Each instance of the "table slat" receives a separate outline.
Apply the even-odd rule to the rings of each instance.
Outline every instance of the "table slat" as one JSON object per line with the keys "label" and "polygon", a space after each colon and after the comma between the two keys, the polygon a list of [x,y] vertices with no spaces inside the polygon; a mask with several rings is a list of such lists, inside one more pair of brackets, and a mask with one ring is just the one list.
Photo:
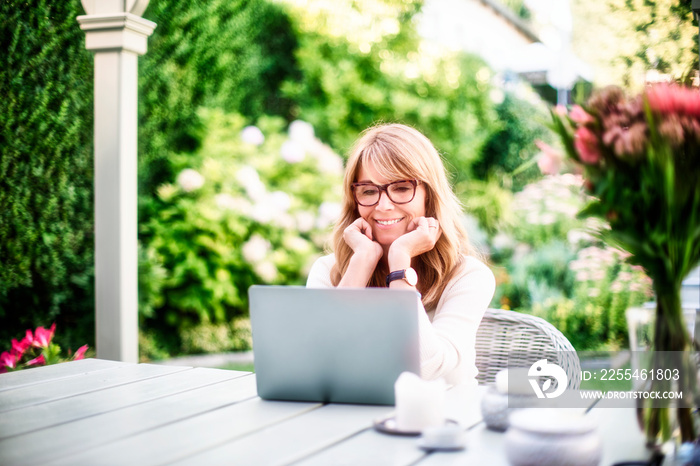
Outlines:
{"label": "table slat", "polygon": [[[168,464],[174,461],[208,449],[236,438],[267,427],[321,406],[316,403],[263,401],[259,397],[229,406],[225,406],[203,414],[157,428],[87,451],[44,464],[77,466],[82,465],[91,466],[98,464],[103,466],[112,465],[136,464],[144,466]],[[172,409],[180,409],[176,404]]]}
{"label": "table slat", "polygon": [[[417,437],[410,437],[396,436],[380,433],[373,429],[369,429],[341,443],[329,447],[302,460],[297,464],[306,465],[316,465],[333,464],[334,459],[341,458],[347,464],[390,465],[394,464],[401,465],[411,464],[425,457],[426,453],[417,446]],[[461,386],[450,389],[446,395],[447,418],[455,420],[466,429],[471,427],[481,422],[480,404],[481,394],[485,389],[484,387],[471,387]]]}
{"label": "table slat", "polygon": [[131,364],[88,373],[80,376],[55,379],[43,383],[26,386],[0,392],[0,413],[61,399],[132,382],[190,369],[186,367],[167,366],[144,364]]}
{"label": "table slat", "polygon": [[348,405],[330,404],[241,438],[174,463],[174,465],[198,465],[227,464],[234,463],[240,466],[248,465],[255,466],[263,464],[289,464],[372,427],[372,420],[388,415],[395,408],[388,406]]}
{"label": "table slat", "polygon": [[5,412],[0,419],[0,439],[6,438],[56,425],[65,423],[138,404],[151,400],[201,386],[219,382],[247,374],[246,372],[226,371],[211,369],[191,369],[178,372],[97,391]]}
{"label": "table slat", "polygon": [[320,465],[338,464],[338,460],[342,458],[343,464],[354,465],[407,465],[415,463],[426,454],[416,446],[417,438],[383,434],[372,429],[363,432],[338,444],[317,453],[295,464],[300,465]]}
{"label": "table slat", "polygon": [[[253,399],[257,396],[255,378],[251,373],[237,378],[223,381],[121,409],[21,435],[5,440],[0,440],[0,465],[25,465],[46,464],[50,461],[58,461],[73,454],[86,453],[93,448],[133,436],[140,435],[151,430],[245,400]],[[225,373],[230,371],[210,369],[201,370]],[[97,457],[93,464],[102,464],[101,460]],[[193,375],[196,369],[187,373]],[[71,460],[67,459],[65,464],[70,464]]]}
{"label": "table slat", "polygon": [[114,361],[90,359],[81,360],[39,367],[0,374],[0,391],[22,387],[28,385],[39,383],[45,383],[60,378],[70,377],[94,371],[108,369],[128,365],[128,363]]}

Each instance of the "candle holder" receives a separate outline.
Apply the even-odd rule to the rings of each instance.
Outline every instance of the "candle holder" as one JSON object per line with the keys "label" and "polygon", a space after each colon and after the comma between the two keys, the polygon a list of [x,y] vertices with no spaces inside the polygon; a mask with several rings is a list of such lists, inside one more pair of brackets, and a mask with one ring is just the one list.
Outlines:
{"label": "candle holder", "polygon": [[395,415],[390,417],[379,419],[374,421],[374,428],[379,432],[392,435],[407,436],[420,436],[423,432],[436,427],[454,427],[452,426],[460,427],[457,421],[450,419],[445,419],[444,423],[440,426],[434,426],[421,430],[406,430],[399,428]]}

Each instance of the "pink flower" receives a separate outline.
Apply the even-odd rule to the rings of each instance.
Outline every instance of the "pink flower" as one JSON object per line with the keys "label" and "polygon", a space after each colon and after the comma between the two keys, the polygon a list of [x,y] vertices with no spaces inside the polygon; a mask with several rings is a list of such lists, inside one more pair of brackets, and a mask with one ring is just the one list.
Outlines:
{"label": "pink flower", "polygon": [[601,157],[598,146],[598,140],[596,136],[592,131],[585,127],[581,127],[576,130],[574,144],[582,162],[589,165],[597,164],[600,161]]}
{"label": "pink flower", "polygon": [[3,352],[0,356],[0,372],[6,372],[8,368],[13,370],[16,366],[20,358],[19,354],[12,352]]}
{"label": "pink flower", "polygon": [[546,175],[555,175],[560,172],[563,156],[561,153],[539,139],[535,143],[538,148],[542,151],[538,159],[537,164],[541,172]]}
{"label": "pink flower", "polygon": [[695,89],[673,85],[664,84],[651,87],[646,90],[646,94],[647,100],[652,111],[663,114],[674,114],[687,115],[700,118],[700,93]]}
{"label": "pink flower", "polygon": [[26,332],[23,342],[26,342],[28,346],[33,346],[33,344],[34,338],[31,330],[26,330]]}
{"label": "pink flower", "polygon": [[681,120],[678,115],[670,114],[659,123],[658,128],[659,134],[666,139],[673,148],[679,148],[684,142],[684,129]]}
{"label": "pink flower", "polygon": [[574,105],[571,110],[570,117],[573,121],[580,125],[584,125],[595,122],[594,118],[581,107],[578,105]]}
{"label": "pink flower", "polygon": [[48,331],[41,326],[36,329],[34,335],[33,346],[41,348],[47,348],[51,342],[55,329],[56,324],[54,322]]}
{"label": "pink flower", "polygon": [[629,156],[637,156],[642,154],[645,148],[647,141],[647,127],[645,123],[637,122],[627,126],[618,125],[612,127],[603,134],[603,143],[612,146],[616,155],[620,157]]}
{"label": "pink flower", "polygon": [[16,339],[12,339],[12,351],[17,354],[21,356],[31,345],[31,342],[27,341],[27,339],[26,338],[18,342]]}
{"label": "pink flower", "polygon": [[686,114],[692,117],[696,118],[700,118],[700,94],[697,90],[693,90],[688,92],[687,100],[685,102],[685,106]]}
{"label": "pink flower", "polygon": [[80,360],[84,358],[84,355],[87,349],[88,349],[88,344],[81,346],[75,353],[73,360]]}
{"label": "pink flower", "polygon": [[26,363],[26,366],[41,365],[45,365],[46,361],[44,356],[43,354],[31,360]]}

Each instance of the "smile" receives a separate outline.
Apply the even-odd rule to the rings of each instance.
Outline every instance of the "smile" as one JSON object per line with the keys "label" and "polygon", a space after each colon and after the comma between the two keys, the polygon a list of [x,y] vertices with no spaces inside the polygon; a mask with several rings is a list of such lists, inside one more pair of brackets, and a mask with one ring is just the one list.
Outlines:
{"label": "smile", "polygon": [[401,221],[403,219],[401,218],[397,219],[391,220],[375,220],[378,224],[386,226],[392,225],[397,223]]}

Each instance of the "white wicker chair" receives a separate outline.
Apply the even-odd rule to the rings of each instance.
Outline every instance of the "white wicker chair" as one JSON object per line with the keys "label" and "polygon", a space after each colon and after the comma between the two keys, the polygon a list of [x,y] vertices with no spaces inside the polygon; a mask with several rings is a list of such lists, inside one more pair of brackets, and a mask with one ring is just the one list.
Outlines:
{"label": "white wicker chair", "polygon": [[477,332],[476,343],[476,365],[479,371],[477,378],[480,384],[493,383],[499,370],[509,367],[528,367],[537,360],[544,359],[557,364],[567,373],[569,379],[568,388],[579,388],[581,375],[580,362],[574,348],[565,336],[551,324],[538,317],[507,310],[487,309]]}

